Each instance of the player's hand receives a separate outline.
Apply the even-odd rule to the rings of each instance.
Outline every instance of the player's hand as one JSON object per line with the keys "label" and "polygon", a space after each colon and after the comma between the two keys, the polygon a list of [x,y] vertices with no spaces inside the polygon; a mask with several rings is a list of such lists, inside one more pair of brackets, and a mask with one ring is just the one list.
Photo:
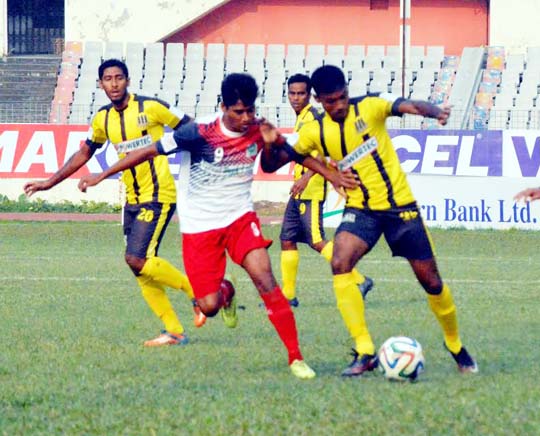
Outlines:
{"label": "player's hand", "polygon": [[99,174],[95,175],[88,175],[82,176],[80,180],[79,179],[78,187],[81,192],[86,192],[88,187],[94,186],[98,184],[102,180]]}
{"label": "player's hand", "polygon": [[522,191],[521,191],[514,196],[514,199],[517,203],[517,201],[521,201],[528,202],[540,199],[540,188],[529,188]]}
{"label": "player's hand", "polygon": [[451,112],[451,106],[445,106],[441,108],[441,112],[438,114],[437,119],[440,125],[446,125],[450,116]]}
{"label": "player's hand", "polygon": [[36,192],[50,189],[50,184],[46,181],[31,181],[27,183],[26,183],[23,188],[26,196],[30,197],[32,195]]}
{"label": "player's hand", "polygon": [[346,199],[347,198],[346,189],[356,189],[360,184],[360,182],[356,175],[349,169],[342,171],[333,171],[330,181],[337,193]]}
{"label": "player's hand", "polygon": [[290,195],[294,197],[303,193],[311,177],[307,177],[305,173],[301,178],[294,182],[290,190]]}
{"label": "player's hand", "polygon": [[264,118],[259,120],[259,126],[260,132],[265,144],[272,145],[281,145],[285,143],[284,138],[276,127],[265,119]]}

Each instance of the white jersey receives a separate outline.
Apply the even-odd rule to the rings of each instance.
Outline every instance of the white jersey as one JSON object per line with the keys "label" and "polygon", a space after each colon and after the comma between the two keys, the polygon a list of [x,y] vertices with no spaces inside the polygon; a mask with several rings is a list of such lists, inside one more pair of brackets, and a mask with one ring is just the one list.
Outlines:
{"label": "white jersey", "polygon": [[264,145],[258,125],[254,124],[244,133],[232,132],[224,126],[221,117],[213,117],[207,121],[200,120],[184,125],[158,142],[158,151],[163,154],[181,152],[180,170],[178,184],[178,212],[180,220],[180,229],[182,233],[196,233],[226,227],[246,213],[253,210],[251,191],[256,157]]}

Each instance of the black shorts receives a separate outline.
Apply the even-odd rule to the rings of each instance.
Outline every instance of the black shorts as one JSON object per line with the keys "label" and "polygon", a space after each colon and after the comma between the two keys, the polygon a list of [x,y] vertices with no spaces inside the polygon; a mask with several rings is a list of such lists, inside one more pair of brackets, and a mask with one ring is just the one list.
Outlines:
{"label": "black shorts", "polygon": [[400,256],[410,260],[425,260],[433,258],[434,249],[428,231],[425,227],[419,210],[416,204],[412,204],[388,211],[376,211],[367,209],[345,208],[341,222],[335,234],[346,231],[357,236],[366,242],[370,249],[376,244],[382,234],[384,236],[394,256]]}
{"label": "black shorts", "polygon": [[324,202],[316,200],[301,200],[290,198],[285,211],[280,236],[280,241],[289,241],[313,245],[325,240],[325,234],[323,224],[323,206]]}
{"label": "black shorts", "polygon": [[167,227],[175,211],[176,207],[175,203],[165,203],[151,202],[133,205],[134,204],[126,204],[124,208],[124,232],[126,243],[126,254],[132,255],[142,259],[157,256],[160,243]]}

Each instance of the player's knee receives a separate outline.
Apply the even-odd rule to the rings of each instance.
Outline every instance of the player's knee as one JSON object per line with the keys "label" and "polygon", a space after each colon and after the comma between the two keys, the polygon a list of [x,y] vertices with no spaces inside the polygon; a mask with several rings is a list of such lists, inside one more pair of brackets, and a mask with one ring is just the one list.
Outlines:
{"label": "player's knee", "polygon": [[205,316],[210,317],[214,317],[219,311],[220,307],[216,304],[198,300],[198,305],[200,309],[204,314]]}
{"label": "player's knee", "polygon": [[311,248],[319,253],[323,250],[327,243],[326,241],[321,241],[317,243],[311,243],[309,244]]}
{"label": "player's knee", "polygon": [[132,255],[126,254],[125,257],[125,261],[135,275],[141,274],[140,273],[143,268],[146,261],[146,259],[142,259]]}
{"label": "player's knee", "polygon": [[437,295],[441,293],[442,291],[443,284],[439,277],[434,277],[432,278],[428,278],[427,280],[421,281],[421,283],[425,291],[429,294],[433,295]]}

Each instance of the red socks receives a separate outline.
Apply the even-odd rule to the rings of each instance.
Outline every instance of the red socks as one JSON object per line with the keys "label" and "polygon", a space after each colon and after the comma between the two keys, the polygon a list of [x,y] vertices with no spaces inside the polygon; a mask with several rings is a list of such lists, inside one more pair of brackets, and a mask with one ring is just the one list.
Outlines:
{"label": "red socks", "polygon": [[272,292],[261,295],[266,307],[269,319],[273,325],[282,341],[287,349],[289,357],[289,365],[295,360],[304,360],[300,351],[296,326],[294,315],[287,300],[284,296],[279,286],[276,286]]}

